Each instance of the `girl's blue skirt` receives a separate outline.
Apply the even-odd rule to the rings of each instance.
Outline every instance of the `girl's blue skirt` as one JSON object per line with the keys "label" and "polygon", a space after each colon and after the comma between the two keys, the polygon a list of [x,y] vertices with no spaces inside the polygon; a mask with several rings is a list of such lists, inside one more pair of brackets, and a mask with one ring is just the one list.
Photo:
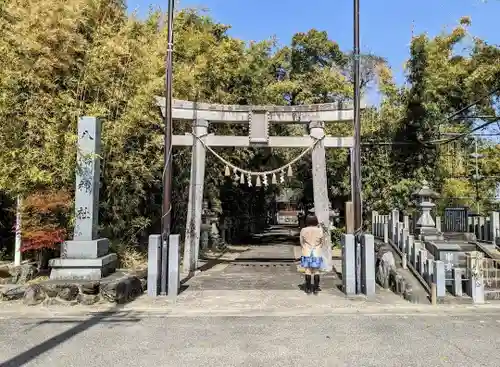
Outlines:
{"label": "girl's blue skirt", "polygon": [[301,259],[301,267],[304,268],[308,268],[317,269],[321,268],[321,267],[323,263],[323,259],[322,257],[310,256],[302,256]]}

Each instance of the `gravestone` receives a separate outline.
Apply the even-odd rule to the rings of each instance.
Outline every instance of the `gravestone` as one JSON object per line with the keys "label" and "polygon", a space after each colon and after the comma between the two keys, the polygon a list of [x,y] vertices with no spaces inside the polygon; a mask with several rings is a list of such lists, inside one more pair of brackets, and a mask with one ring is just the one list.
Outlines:
{"label": "gravestone", "polygon": [[469,212],[468,208],[464,207],[459,207],[455,208],[445,208],[444,213],[444,232],[449,233],[464,233],[468,232],[469,228],[468,222]]}
{"label": "gravestone", "polygon": [[115,271],[117,260],[116,254],[109,254],[109,240],[105,238],[98,238],[98,222],[100,175],[100,136],[101,124],[98,118],[92,117],[81,117],[78,122],[78,135],[75,204],[75,220],[73,241],[67,241],[61,245],[61,257],[49,260],[49,265],[52,269],[49,278],[63,280],[98,280]]}

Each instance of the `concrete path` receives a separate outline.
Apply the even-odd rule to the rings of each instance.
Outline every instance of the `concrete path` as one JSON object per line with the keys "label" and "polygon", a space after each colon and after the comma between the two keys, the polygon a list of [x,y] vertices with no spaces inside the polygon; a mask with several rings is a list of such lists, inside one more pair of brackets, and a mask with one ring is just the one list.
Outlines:
{"label": "concrete path", "polygon": [[1,320],[0,366],[41,366],[88,367],[96,366],[145,367],[155,366],[254,367],[270,366],[297,367],[310,366],[341,367],[425,367],[451,366],[456,367],[485,366],[498,367],[498,351],[500,347],[500,316],[496,314],[436,315],[350,314],[321,317],[315,316],[299,317],[169,317],[132,312],[120,312],[85,317],[11,318]]}
{"label": "concrete path", "polygon": [[[294,308],[294,302],[299,304],[305,296],[303,292],[304,276],[299,270],[299,259],[301,255],[299,240],[298,236],[299,232],[297,228],[275,226],[265,233],[254,236],[252,245],[246,247],[246,251],[236,253],[232,259],[215,261],[204,266],[205,270],[184,283],[183,291],[178,300],[188,307],[198,308],[202,304],[209,309],[213,309],[216,303],[218,308],[222,299],[232,309],[235,304],[241,302],[250,305],[254,304],[255,309],[266,309],[275,312],[290,300],[288,307]],[[353,301],[346,299],[341,290],[341,250],[333,250],[334,260],[334,271],[328,274],[321,274],[321,300],[317,303],[334,307]],[[402,304],[407,303],[402,298],[382,289],[377,289],[377,297],[366,302],[382,304]],[[274,303],[274,295],[279,293],[281,302]],[[245,301],[246,297],[251,297],[251,301]]]}
{"label": "concrete path", "polygon": [[[252,245],[246,247],[247,251],[240,252],[231,260],[214,261],[205,265],[203,271],[187,281],[184,285],[183,299],[191,297],[189,293],[196,292],[195,297],[199,297],[201,291],[205,297],[209,291],[267,291],[271,290],[280,291],[285,290],[296,291],[299,296],[304,282],[303,276],[298,270],[297,266],[300,255],[298,234],[299,232],[296,228],[275,226],[265,233],[253,236]],[[336,273],[323,275],[321,285],[324,293],[333,294],[338,296],[342,295],[339,289],[340,281]]]}

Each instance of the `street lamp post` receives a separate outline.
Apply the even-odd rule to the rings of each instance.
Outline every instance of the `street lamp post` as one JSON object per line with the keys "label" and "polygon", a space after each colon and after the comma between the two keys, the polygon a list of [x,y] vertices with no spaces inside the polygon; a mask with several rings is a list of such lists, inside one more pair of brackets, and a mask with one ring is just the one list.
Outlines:
{"label": "street lamp post", "polygon": [[163,181],[163,194],[162,217],[161,225],[162,230],[161,272],[160,293],[164,297],[167,293],[168,242],[171,231],[171,218],[172,176],[172,72],[173,34],[174,10],[174,0],[168,0],[168,28],[167,49],[165,61],[165,99],[164,128],[164,158]]}

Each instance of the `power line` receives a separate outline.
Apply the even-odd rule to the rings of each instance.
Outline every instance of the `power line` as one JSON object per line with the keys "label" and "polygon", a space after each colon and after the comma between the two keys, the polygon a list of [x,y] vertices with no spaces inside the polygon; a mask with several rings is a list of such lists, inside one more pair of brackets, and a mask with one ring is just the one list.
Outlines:
{"label": "power line", "polygon": [[[460,139],[466,136],[470,135],[474,132],[482,129],[496,122],[500,121],[500,117],[496,116],[469,116],[460,119],[483,118],[493,118],[493,120],[485,122],[484,124],[478,126],[470,131],[462,133],[458,133],[459,135],[453,137],[448,139],[441,139],[428,141],[406,142],[373,142],[375,141],[362,142],[361,145],[366,146],[375,146],[379,145],[383,146],[408,145],[443,145]],[[475,101],[446,117],[445,120],[448,122],[452,121],[456,121],[455,117],[475,106],[483,100],[490,97],[495,94],[500,92],[500,87],[497,87],[481,97]]]}
{"label": "power line", "polygon": [[[366,141],[361,143],[361,145],[366,146],[378,146],[376,145],[385,146],[410,145],[420,146],[424,145],[443,145],[460,139],[470,135],[476,131],[480,130],[500,120],[500,116],[495,119],[487,122],[467,132],[461,133],[443,133],[449,135],[456,134],[456,136],[447,139],[431,140],[426,142],[424,141],[392,141],[388,142]],[[491,136],[496,136],[500,135],[500,133],[488,135]]]}
{"label": "power line", "polygon": [[476,131],[480,130],[498,121],[500,121],[500,117],[498,117],[481,125],[480,125],[476,127],[470,131],[462,133],[454,137],[447,139],[434,140],[427,143],[428,144],[434,144],[438,145],[450,143],[451,142],[462,138],[471,134]]}
{"label": "power line", "polygon": [[497,87],[486,94],[474,102],[453,113],[453,114],[447,117],[446,120],[450,120],[469,109],[474,106],[476,105],[483,100],[490,97],[495,94],[499,92],[500,92],[500,87]]}
{"label": "power line", "polygon": [[[470,134],[470,136],[475,137],[482,137],[487,136],[485,137],[496,136],[500,136],[500,132],[496,132],[498,133],[484,133]],[[445,132],[440,134],[448,136],[457,136],[461,135],[461,133],[457,133]]]}

